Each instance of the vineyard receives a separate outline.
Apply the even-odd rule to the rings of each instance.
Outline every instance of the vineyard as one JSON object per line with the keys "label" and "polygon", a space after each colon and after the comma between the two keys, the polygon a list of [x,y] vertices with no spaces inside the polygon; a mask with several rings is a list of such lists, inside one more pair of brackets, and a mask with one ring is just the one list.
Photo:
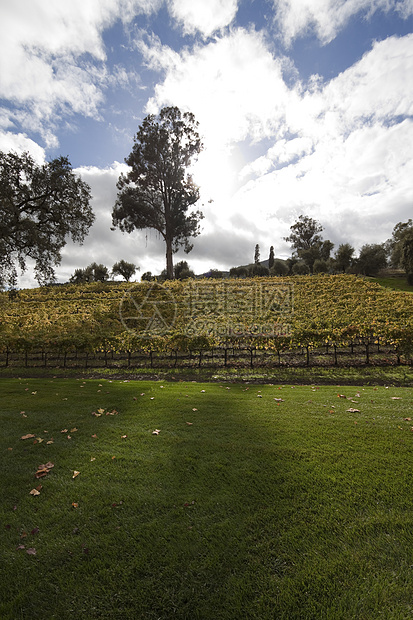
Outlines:
{"label": "vineyard", "polygon": [[241,280],[204,280],[170,281],[162,284],[147,282],[132,285],[125,283],[95,283],[84,285],[65,285],[22,290],[14,297],[5,292],[0,294],[0,365],[5,366],[92,367],[153,367],[317,365],[410,364],[413,350],[413,294],[390,291],[359,277],[344,275],[321,275],[286,278],[256,278]]}

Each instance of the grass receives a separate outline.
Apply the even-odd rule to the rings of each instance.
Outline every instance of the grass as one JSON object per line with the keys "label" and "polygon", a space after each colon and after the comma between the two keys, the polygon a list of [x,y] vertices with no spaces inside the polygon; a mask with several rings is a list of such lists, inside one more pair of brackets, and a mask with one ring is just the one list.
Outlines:
{"label": "grass", "polygon": [[127,379],[175,381],[214,381],[248,382],[266,383],[271,382],[299,384],[328,384],[355,385],[359,384],[368,385],[391,385],[405,387],[413,387],[413,365],[387,366],[372,366],[356,366],[344,367],[322,366],[300,367],[286,366],[262,368],[216,368],[212,367],[190,368],[134,368],[117,370],[109,368],[88,369],[50,368],[33,367],[29,368],[4,367],[0,368],[0,381],[4,378],[26,377],[31,378],[76,378],[81,377],[91,379],[101,378],[112,379]]}
{"label": "grass", "polygon": [[[411,618],[413,613],[413,496],[410,489],[413,472],[413,430],[413,391],[409,388],[378,386],[350,387],[178,382],[174,383],[42,378],[38,379],[2,379],[2,392],[0,449],[2,469],[0,619],[71,618],[216,620],[343,619]],[[40,480],[33,478],[39,464],[54,463],[48,474]],[[28,493],[41,483],[39,496]],[[20,439],[28,433],[36,437]]]}
{"label": "grass", "polygon": [[383,276],[379,277],[372,278],[366,278],[370,281],[377,283],[386,288],[396,291],[401,291],[413,293],[413,286],[408,284],[406,276]]}

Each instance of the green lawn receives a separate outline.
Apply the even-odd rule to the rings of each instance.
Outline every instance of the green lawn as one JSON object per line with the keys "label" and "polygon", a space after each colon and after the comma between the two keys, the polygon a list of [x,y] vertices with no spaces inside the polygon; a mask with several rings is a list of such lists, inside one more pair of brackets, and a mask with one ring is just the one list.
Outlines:
{"label": "green lawn", "polygon": [[[2,379],[0,452],[2,469],[0,619],[6,620],[42,618],[202,620],[343,619],[411,618],[413,614],[413,419],[413,388],[376,386],[350,387],[178,382],[174,383],[67,379]],[[48,465],[45,477],[34,478],[40,465]],[[29,494],[41,484],[38,496]]]}
{"label": "green lawn", "polygon": [[408,284],[406,276],[386,276],[384,277],[366,278],[370,281],[375,282],[386,288],[397,291],[409,292],[413,293],[413,286]]}

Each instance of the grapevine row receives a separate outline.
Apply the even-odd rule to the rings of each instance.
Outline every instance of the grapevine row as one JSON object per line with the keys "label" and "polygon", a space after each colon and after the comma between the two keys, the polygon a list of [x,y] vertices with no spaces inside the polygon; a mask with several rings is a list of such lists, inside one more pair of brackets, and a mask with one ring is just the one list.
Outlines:
{"label": "grapevine row", "polygon": [[[14,351],[27,355],[40,349],[51,355],[63,355],[75,350],[90,355],[115,353],[129,355],[137,351],[149,355],[155,353],[167,355],[184,354],[190,351],[205,351],[233,349],[268,352],[279,356],[284,352],[304,350],[309,361],[310,352],[329,346],[334,352],[343,347],[364,346],[367,358],[372,344],[377,343],[394,348],[400,358],[409,360],[413,349],[413,294],[390,291],[356,276],[319,275],[288,278],[256,278],[245,280],[167,282],[155,290],[152,283],[130,284],[95,283],[81,286],[74,285],[23,290],[14,301],[5,293],[0,294],[0,351],[4,354]],[[257,319],[257,290],[261,295],[275,286],[291,288],[290,306],[261,317],[274,331],[262,333],[261,324]],[[148,329],[147,320],[140,320],[138,311],[150,294],[163,313],[161,329]],[[191,324],[198,325],[198,330],[187,329]],[[237,329],[227,329],[235,324]]]}

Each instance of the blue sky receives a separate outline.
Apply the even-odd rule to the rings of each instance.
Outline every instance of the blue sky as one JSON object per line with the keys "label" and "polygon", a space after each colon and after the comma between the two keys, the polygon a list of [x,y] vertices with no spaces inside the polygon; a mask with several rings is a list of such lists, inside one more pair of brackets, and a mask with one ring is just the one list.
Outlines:
{"label": "blue sky", "polygon": [[[66,154],[77,172],[91,185],[96,221],[83,246],[66,245],[57,273],[58,281],[66,281],[75,269],[96,261],[109,267],[122,258],[136,263],[143,271],[161,272],[165,263],[163,244],[153,231],[126,234],[111,231],[111,211],[116,198],[116,183],[140,123],[148,113],[156,113],[165,105],[176,105],[195,114],[205,147],[193,171],[202,193],[203,230],[189,255],[179,253],[174,260],[185,259],[198,274],[212,268],[227,268],[252,261],[256,242],[260,245],[262,259],[267,258],[271,244],[283,259],[291,254],[283,238],[301,213],[317,219],[324,227],[324,236],[336,244],[351,242],[358,251],[363,244],[386,241],[396,223],[413,217],[413,0],[172,0],[15,0],[0,6],[0,150],[30,151],[39,162]],[[33,285],[31,269],[19,279],[21,287]]]}

